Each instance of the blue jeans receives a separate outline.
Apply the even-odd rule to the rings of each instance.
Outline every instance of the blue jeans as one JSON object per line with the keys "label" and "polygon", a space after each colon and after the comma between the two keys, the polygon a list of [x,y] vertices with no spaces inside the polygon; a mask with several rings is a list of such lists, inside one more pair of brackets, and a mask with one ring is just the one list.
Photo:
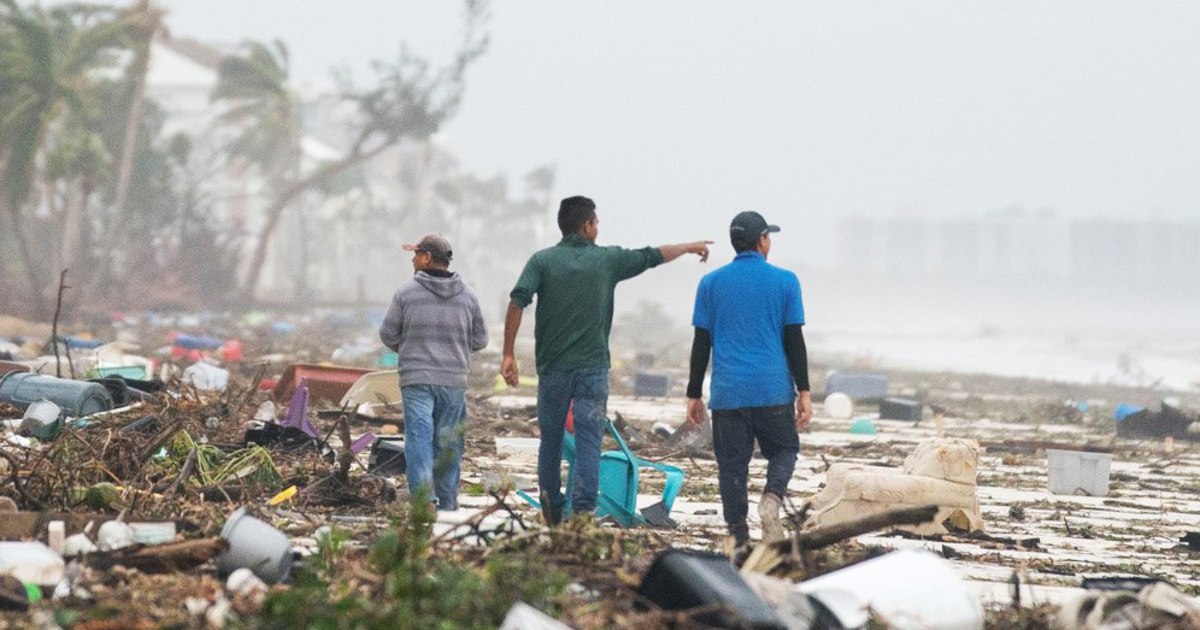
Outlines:
{"label": "blue jeans", "polygon": [[577,513],[594,512],[597,500],[601,443],[606,421],[606,408],[609,389],[608,368],[584,368],[539,375],[538,394],[538,418],[541,438],[538,457],[538,483],[540,491],[550,499],[551,509],[560,515],[566,500],[562,493],[561,464],[565,423],[568,410],[574,401],[575,456],[572,469],[574,488],[569,488],[572,498],[572,512]]}
{"label": "blue jeans", "polygon": [[433,385],[408,385],[401,388],[404,413],[406,473],[409,490],[414,496],[424,487],[430,499],[435,499],[439,510],[457,510],[457,498],[464,441],[464,421],[466,417],[465,388]]}
{"label": "blue jeans", "polygon": [[731,531],[740,530],[745,532],[748,509],[748,467],[757,441],[762,454],[768,461],[764,491],[786,499],[788,483],[794,473],[799,447],[798,435],[795,425],[795,413],[793,404],[775,406],[738,408],[727,410],[712,410],[712,420],[714,449],[718,465],[718,482],[725,520]]}

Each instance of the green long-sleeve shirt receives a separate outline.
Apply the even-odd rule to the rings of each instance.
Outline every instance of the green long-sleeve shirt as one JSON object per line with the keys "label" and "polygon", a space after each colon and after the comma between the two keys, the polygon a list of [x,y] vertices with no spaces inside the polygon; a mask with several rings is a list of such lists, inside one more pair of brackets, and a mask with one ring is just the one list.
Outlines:
{"label": "green long-sleeve shirt", "polygon": [[608,368],[610,364],[608,341],[612,323],[615,285],[663,262],[662,253],[656,248],[627,249],[615,246],[599,247],[576,233],[563,238],[557,245],[536,252],[528,261],[510,296],[517,307],[526,308],[537,297],[535,335],[535,350],[538,375],[580,368]]}

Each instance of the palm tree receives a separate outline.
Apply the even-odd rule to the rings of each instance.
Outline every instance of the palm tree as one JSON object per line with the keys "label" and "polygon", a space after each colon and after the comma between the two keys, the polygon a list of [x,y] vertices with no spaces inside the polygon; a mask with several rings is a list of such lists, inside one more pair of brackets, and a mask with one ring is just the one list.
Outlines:
{"label": "palm tree", "polygon": [[[92,69],[112,60],[108,55],[126,45],[130,25],[110,7],[71,5],[45,10],[38,7],[23,9],[13,0],[0,0],[0,86],[0,188],[0,205],[10,221],[31,292],[41,315],[47,315],[43,278],[31,253],[25,211],[41,166],[49,159],[58,140],[79,141],[82,135],[76,127],[89,119],[86,94]],[[80,163],[92,167],[93,161],[86,160]],[[85,139],[82,146],[93,144]]]}
{"label": "palm tree", "polygon": [[117,178],[114,208],[116,216],[114,234],[121,235],[128,220],[128,194],[133,172],[134,158],[138,146],[137,135],[145,109],[145,98],[146,76],[149,68],[150,48],[153,39],[162,29],[163,11],[151,5],[150,0],[137,0],[137,4],[126,14],[131,23],[133,59],[128,68],[128,75],[133,88],[130,96]]}
{"label": "palm tree", "polygon": [[463,40],[453,62],[445,68],[433,73],[426,61],[403,52],[399,60],[392,64],[377,63],[378,84],[361,92],[347,85],[345,97],[357,106],[357,127],[348,149],[340,158],[319,165],[307,173],[299,173],[299,150],[285,151],[288,142],[298,142],[299,135],[292,136],[283,134],[294,121],[295,104],[292,96],[284,87],[287,71],[285,51],[278,44],[274,55],[266,46],[248,47],[247,53],[235,58],[237,74],[223,72],[213,99],[230,101],[234,108],[225,115],[233,121],[240,116],[258,123],[255,129],[247,129],[234,143],[234,149],[245,155],[285,154],[293,156],[294,161],[281,163],[282,173],[293,173],[287,185],[271,188],[275,192],[265,211],[265,221],[247,268],[247,275],[242,287],[242,301],[253,300],[265,261],[271,236],[286,209],[305,193],[324,186],[347,170],[372,159],[407,139],[423,140],[435,133],[456,111],[461,101],[466,70],[486,50],[487,38],[481,27],[487,16],[487,0],[466,0]]}
{"label": "palm tree", "polygon": [[228,147],[231,153],[259,167],[276,184],[293,177],[299,158],[299,145],[301,134],[296,96],[286,87],[289,71],[289,54],[285,45],[276,39],[272,46],[253,41],[244,42],[238,54],[224,58],[218,69],[218,81],[211,96],[211,101],[228,103],[230,107],[218,120],[242,130]]}

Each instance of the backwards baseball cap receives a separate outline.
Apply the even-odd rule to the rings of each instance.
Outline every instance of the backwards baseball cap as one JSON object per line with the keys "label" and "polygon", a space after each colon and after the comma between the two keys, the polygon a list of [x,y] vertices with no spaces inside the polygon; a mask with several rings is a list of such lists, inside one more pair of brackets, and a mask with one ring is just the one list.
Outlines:
{"label": "backwards baseball cap", "polygon": [[450,244],[446,239],[439,235],[434,234],[430,234],[423,237],[415,244],[404,244],[403,249],[407,251],[422,252],[428,253],[436,260],[447,264],[451,261],[453,253]]}
{"label": "backwards baseball cap", "polygon": [[755,242],[762,235],[768,233],[776,233],[780,231],[779,226],[770,224],[758,213],[753,211],[745,211],[736,215],[730,224],[730,237],[732,242],[736,244],[749,244]]}

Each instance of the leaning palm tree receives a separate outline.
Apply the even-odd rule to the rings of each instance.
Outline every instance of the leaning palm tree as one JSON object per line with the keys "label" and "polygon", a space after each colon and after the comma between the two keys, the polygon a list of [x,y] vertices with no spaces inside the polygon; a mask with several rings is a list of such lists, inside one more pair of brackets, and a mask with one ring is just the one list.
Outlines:
{"label": "leaning palm tree", "polygon": [[[424,140],[437,131],[457,110],[462,98],[466,70],[486,49],[487,37],[483,30],[488,8],[487,0],[466,0],[463,38],[454,59],[447,67],[434,71],[426,61],[402,51],[400,59],[390,64],[376,64],[377,84],[363,91],[346,84],[344,97],[357,106],[354,132],[347,150],[337,159],[322,163],[306,172],[300,172],[299,150],[283,153],[294,157],[294,162],[282,162],[278,168],[291,170],[295,175],[286,186],[275,187],[265,212],[264,224],[247,267],[247,275],[242,287],[242,301],[253,301],[266,258],[271,235],[285,211],[306,192],[320,188],[349,169],[372,159],[407,139]],[[285,102],[294,103],[290,94],[281,88],[286,77],[286,63],[278,63],[281,59],[263,45],[239,57],[245,80],[237,82],[238,90],[218,85],[214,98],[229,101],[233,108],[226,116],[237,117],[240,107],[262,126],[239,136],[234,144],[244,154],[266,155],[284,149],[282,127],[294,119],[295,106],[284,107]]]}
{"label": "leaning palm tree", "polygon": [[137,0],[136,5],[127,11],[126,18],[130,24],[130,40],[133,56],[127,71],[132,88],[129,99],[117,176],[114,206],[115,218],[115,234],[122,234],[128,221],[128,196],[133,174],[134,158],[138,148],[137,136],[145,109],[145,93],[152,41],[163,29],[163,11],[151,4],[150,0]]}

